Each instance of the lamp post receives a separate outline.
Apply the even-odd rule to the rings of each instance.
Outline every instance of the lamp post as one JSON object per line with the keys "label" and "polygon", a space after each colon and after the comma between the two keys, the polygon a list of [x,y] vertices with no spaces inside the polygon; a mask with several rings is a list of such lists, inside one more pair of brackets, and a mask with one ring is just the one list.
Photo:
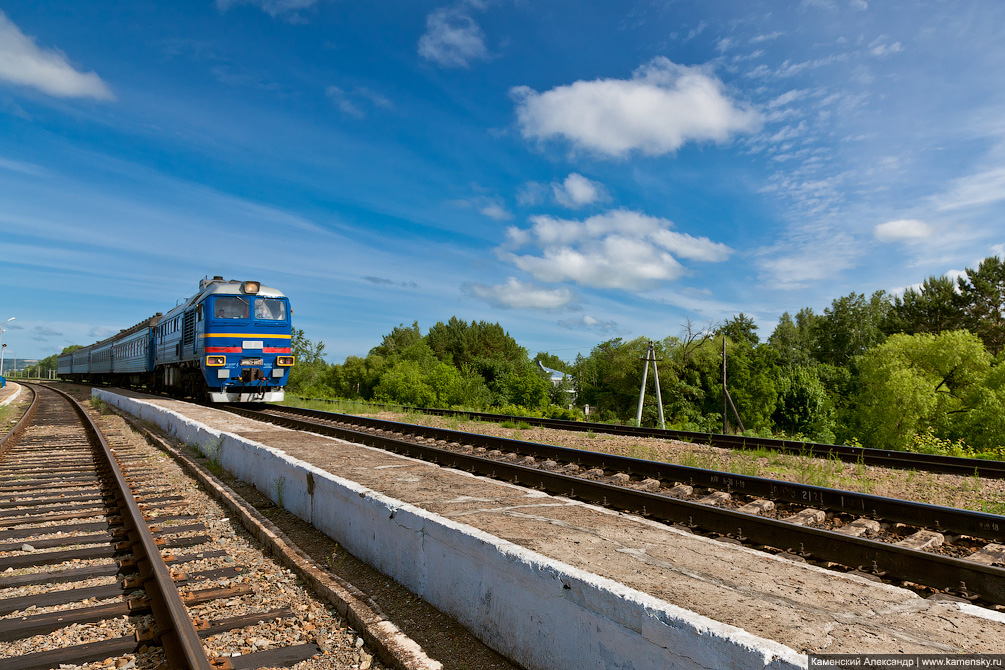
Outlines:
{"label": "lamp post", "polygon": [[[0,345],[0,376],[3,376],[3,348],[7,345]],[[0,326],[0,341],[2,341],[2,334],[5,330]],[[11,317],[2,323],[5,324],[15,319],[15,317]]]}

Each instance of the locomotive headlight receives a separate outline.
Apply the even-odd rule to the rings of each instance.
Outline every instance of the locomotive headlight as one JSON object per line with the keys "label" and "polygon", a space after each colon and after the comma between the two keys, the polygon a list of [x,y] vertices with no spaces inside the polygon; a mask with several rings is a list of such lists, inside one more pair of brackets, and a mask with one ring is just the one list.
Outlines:
{"label": "locomotive headlight", "polygon": [[281,366],[288,367],[294,365],[294,356],[277,356],[276,361],[276,365]]}
{"label": "locomotive headlight", "polygon": [[226,364],[226,356],[221,356],[211,355],[206,357],[206,366],[222,366]]}
{"label": "locomotive headlight", "polygon": [[260,287],[260,282],[254,281],[245,281],[242,286],[242,291],[247,294],[255,294],[259,293]]}

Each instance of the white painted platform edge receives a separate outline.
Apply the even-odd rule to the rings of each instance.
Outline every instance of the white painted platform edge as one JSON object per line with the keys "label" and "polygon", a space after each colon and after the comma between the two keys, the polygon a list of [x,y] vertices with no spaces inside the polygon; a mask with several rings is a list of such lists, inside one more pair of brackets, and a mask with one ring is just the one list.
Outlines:
{"label": "white painted platform edge", "polygon": [[[766,668],[772,670],[805,669],[808,659],[790,648],[670,604],[613,581],[573,567],[488,534],[389,497],[295,459],[281,451],[230,433],[219,431],[156,404],[94,388],[97,397],[159,427],[188,444],[195,445],[238,478],[252,484],[282,506],[315,525],[351,552],[457,619],[489,645],[528,668],[581,670],[587,668],[637,670]],[[314,479],[313,495],[308,494],[307,476]]]}
{"label": "white painted platform edge", "polygon": [[13,383],[16,389],[12,394],[0,401],[0,406],[4,406],[13,403],[17,399],[21,392],[23,388],[20,384]]}

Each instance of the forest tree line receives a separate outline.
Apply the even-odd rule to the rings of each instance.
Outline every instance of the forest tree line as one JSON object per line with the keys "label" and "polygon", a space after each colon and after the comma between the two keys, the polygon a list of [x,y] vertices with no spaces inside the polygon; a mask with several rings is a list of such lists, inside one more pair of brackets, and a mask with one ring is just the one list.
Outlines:
{"label": "forest tree line", "polygon": [[[688,323],[681,334],[658,338],[608,339],[571,362],[544,351],[533,358],[498,323],[466,322],[455,317],[422,333],[417,323],[395,327],[366,357],[349,356],[342,364],[324,362],[324,344],[309,341],[296,330],[293,347],[298,356],[289,388],[293,393],[414,405],[580,418],[587,404],[593,421],[634,422],[646,350],[652,339],[659,362],[659,380],[668,428],[718,433],[723,423],[722,358],[724,341],[727,361],[727,389],[747,433],[818,441],[1002,458],[1005,450],[1005,263],[991,256],[956,279],[935,276],[895,297],[878,290],[870,296],[854,293],[836,299],[819,315],[809,308],[782,315],[773,331],[763,340],[754,321],[742,313],[712,327],[699,329]],[[655,425],[658,416],[651,372],[642,425]],[[553,386],[535,363],[568,373],[565,383]],[[730,410],[730,428],[740,425]]]}
{"label": "forest tree line", "polygon": [[[570,362],[544,351],[532,358],[498,323],[467,322],[456,317],[436,324],[423,335],[417,323],[395,327],[365,357],[351,356],[338,365],[324,360],[324,343],[308,340],[302,330],[294,329],[292,346],[298,362],[291,371],[289,392],[301,395],[581,419],[585,405],[591,408],[591,420],[631,423],[635,418],[644,361],[651,339],[659,362],[659,381],[668,428],[707,432],[723,430],[722,352],[725,341],[728,391],[741,421],[730,415],[731,429],[741,423],[749,434],[1005,459],[1005,262],[991,256],[956,279],[934,276],[894,297],[880,290],[867,297],[856,292],[836,299],[819,315],[809,308],[782,315],[771,334],[763,341],[753,320],[741,313],[707,329],[686,324],[682,333],[662,338],[610,339]],[[658,413],[651,373],[641,424],[655,426]],[[536,363],[568,374],[562,383],[554,386]],[[57,367],[55,354],[39,362],[37,368],[43,375]]]}

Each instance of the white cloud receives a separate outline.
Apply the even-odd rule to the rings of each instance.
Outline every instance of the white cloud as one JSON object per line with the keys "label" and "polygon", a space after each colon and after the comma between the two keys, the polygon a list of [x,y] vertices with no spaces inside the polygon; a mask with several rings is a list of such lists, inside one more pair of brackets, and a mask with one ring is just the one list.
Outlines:
{"label": "white cloud", "polygon": [[520,255],[500,248],[500,255],[540,281],[554,282],[571,281],[590,287],[630,290],[644,290],[653,288],[661,282],[677,279],[687,271],[675,256],[699,261],[714,262],[725,260],[733,251],[725,245],[671,230],[672,222],[640,213],[621,209],[590,217],[582,221],[559,219],[548,216],[532,217],[532,227],[527,230],[511,227],[507,233],[509,249],[533,243],[540,247],[540,255]]}
{"label": "white cloud", "polygon": [[574,209],[600,201],[607,200],[609,196],[602,184],[591,180],[577,173],[572,173],[560,184],[552,184],[553,195],[557,203],[563,206]]}
{"label": "white cloud", "polygon": [[363,118],[366,114],[353,103],[342,89],[336,86],[330,86],[326,88],[326,94],[336,105],[344,113],[357,118]]}
{"label": "white cloud", "polygon": [[991,246],[991,250],[992,254],[1001,258],[1005,259],[1005,243],[1004,243]]}
{"label": "white cloud", "polygon": [[222,12],[226,12],[231,6],[246,4],[257,6],[263,11],[274,17],[285,14],[290,18],[299,17],[296,13],[299,10],[308,8],[315,4],[318,0],[216,0],[217,9]]}
{"label": "white cloud", "polygon": [[616,158],[636,149],[651,156],[674,152],[687,141],[707,141],[726,142],[733,134],[757,130],[762,120],[757,112],[739,105],[725,95],[722,82],[706,73],[702,68],[678,65],[663,57],[657,57],[634,72],[630,80],[606,79],[579,81],[540,93],[524,85],[511,90],[517,102],[517,117],[524,137],[537,139],[564,138],[578,147]]}
{"label": "white cloud", "polygon": [[516,197],[517,202],[522,206],[532,206],[541,204],[547,198],[547,185],[534,181],[526,183],[519,188]]}
{"label": "white cloud", "polygon": [[12,171],[35,176],[44,176],[45,170],[40,166],[35,164],[24,162],[11,160],[0,157],[0,169]]}
{"label": "white cloud", "polygon": [[861,252],[855,240],[849,234],[816,229],[809,227],[794,233],[791,240],[760,251],[761,258],[758,263],[762,276],[772,287],[780,289],[791,289],[804,287],[813,282],[835,279],[841,272],[854,266]]}
{"label": "white cloud", "polygon": [[999,167],[979,173],[960,178],[954,181],[954,186],[947,194],[937,197],[938,209],[943,210],[950,210],[979,205],[985,205],[1005,199],[1005,167]]}
{"label": "white cloud", "polygon": [[796,62],[794,63],[788,60],[784,61],[777,69],[773,70],[762,64],[747,73],[748,77],[774,77],[781,78],[794,76],[808,70],[813,70],[830,65],[834,63],[846,61],[849,59],[849,55],[845,53],[840,53],[809,61]]}
{"label": "white cloud", "polygon": [[617,322],[611,320],[603,321],[592,316],[584,314],[571,319],[558,321],[558,325],[562,327],[574,330],[588,330],[594,332],[603,334],[616,333],[622,333],[627,332],[619,330]]}
{"label": "white cloud", "polygon": [[958,270],[952,269],[947,271],[944,276],[955,282],[960,278],[966,278],[968,275],[965,270]]}
{"label": "white cloud", "polygon": [[883,36],[873,41],[870,45],[870,53],[875,56],[881,57],[902,51],[903,47],[900,42],[888,43],[887,44],[885,36]]}
{"label": "white cloud", "polygon": [[552,310],[566,307],[575,300],[575,295],[569,288],[550,289],[529,283],[522,282],[511,276],[505,284],[492,286],[473,282],[466,283],[462,286],[462,290],[469,295],[483,300],[496,307],[506,309],[533,309]]}
{"label": "white cloud", "polygon": [[18,85],[33,87],[48,95],[59,97],[87,97],[103,100],[114,100],[115,96],[105,82],[94,72],[82,73],[72,66],[64,53],[56,49],[40,49],[33,39],[26,35],[0,10],[0,79]]}
{"label": "white cloud", "polygon": [[358,118],[364,118],[366,114],[360,105],[371,105],[375,107],[388,109],[393,107],[392,103],[384,96],[367,88],[361,87],[356,88],[351,92],[346,91],[339,87],[332,85],[325,89],[326,94],[343,113]]}
{"label": "white cloud", "polygon": [[463,6],[439,8],[427,17],[426,32],[419,40],[418,52],[420,56],[445,67],[468,67],[471,61],[487,59],[489,55],[484,40],[484,35],[480,27]]}
{"label": "white cloud", "polygon": [[499,221],[512,219],[513,216],[505,207],[498,203],[492,202],[481,207],[479,211],[484,215],[495,220]]}
{"label": "white cloud", "polygon": [[786,34],[782,32],[776,31],[768,34],[762,34],[752,37],[749,41],[750,44],[756,44],[761,43],[767,41],[771,41]]}
{"label": "white cloud", "polygon": [[932,226],[920,220],[908,219],[890,221],[876,225],[874,231],[875,238],[881,241],[912,240],[924,239],[930,237],[934,232]]}

